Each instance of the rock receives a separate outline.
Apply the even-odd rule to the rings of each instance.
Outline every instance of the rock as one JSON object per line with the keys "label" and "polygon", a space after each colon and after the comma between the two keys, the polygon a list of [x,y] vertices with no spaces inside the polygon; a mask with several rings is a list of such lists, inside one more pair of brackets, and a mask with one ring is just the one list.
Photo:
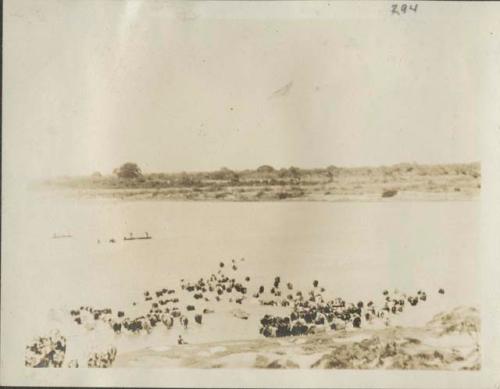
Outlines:
{"label": "rock", "polygon": [[277,369],[279,369],[300,368],[300,366],[296,363],[288,359],[278,359],[273,361],[266,366],[266,368]]}
{"label": "rock", "polygon": [[452,333],[467,333],[471,334],[480,332],[480,322],[479,311],[473,307],[458,307],[449,312],[436,315],[431,321],[426,324],[426,327],[431,328],[439,334],[440,336]]}
{"label": "rock", "polygon": [[231,311],[231,314],[235,317],[243,320],[247,320],[249,318],[249,314],[246,312],[240,309],[235,309]]}

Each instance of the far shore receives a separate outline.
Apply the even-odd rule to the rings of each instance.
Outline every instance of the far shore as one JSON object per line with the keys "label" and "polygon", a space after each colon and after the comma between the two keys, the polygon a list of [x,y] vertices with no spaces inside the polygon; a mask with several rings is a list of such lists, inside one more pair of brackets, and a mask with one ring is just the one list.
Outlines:
{"label": "far shore", "polygon": [[64,195],[86,198],[105,198],[125,200],[213,201],[234,201],[238,202],[273,201],[320,201],[331,202],[354,201],[434,201],[473,200],[479,196],[481,187],[480,165],[476,163],[466,164],[434,165],[400,164],[387,167],[361,168],[350,168],[330,167],[322,169],[305,169],[293,168],[276,170],[269,166],[262,166],[255,170],[233,171],[225,168],[214,172],[186,173],[155,173],[145,174],[139,173],[133,177],[125,177],[118,175],[103,176],[97,172],[91,176],[62,178],[45,182],[41,187],[47,189],[55,189]]}

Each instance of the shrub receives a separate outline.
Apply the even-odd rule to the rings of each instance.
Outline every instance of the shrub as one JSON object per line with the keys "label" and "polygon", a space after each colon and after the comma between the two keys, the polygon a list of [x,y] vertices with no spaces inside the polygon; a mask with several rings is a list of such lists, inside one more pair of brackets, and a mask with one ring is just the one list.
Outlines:
{"label": "shrub", "polygon": [[388,190],[384,190],[382,194],[382,197],[385,198],[394,197],[398,192],[398,190],[390,189]]}

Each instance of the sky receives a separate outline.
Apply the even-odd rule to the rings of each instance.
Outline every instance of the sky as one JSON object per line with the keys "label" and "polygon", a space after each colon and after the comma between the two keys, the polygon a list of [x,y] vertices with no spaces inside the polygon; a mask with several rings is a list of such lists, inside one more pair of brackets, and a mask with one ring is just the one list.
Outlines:
{"label": "sky", "polygon": [[416,15],[403,19],[390,16],[386,1],[383,9],[372,3],[365,15],[341,2],[310,4],[300,9],[301,3],[182,3],[155,1],[20,1],[7,1],[4,13],[4,84],[3,155],[6,166],[16,166],[16,173],[31,177],[90,174],[96,170],[106,174],[126,161],[137,162],[144,172],[217,170],[223,166],[239,170],[269,164],[278,167],[302,167],[388,165],[401,162],[440,163],[479,161],[479,122],[480,64],[481,47],[474,38],[473,24],[464,23],[464,18],[448,18],[445,23]]}

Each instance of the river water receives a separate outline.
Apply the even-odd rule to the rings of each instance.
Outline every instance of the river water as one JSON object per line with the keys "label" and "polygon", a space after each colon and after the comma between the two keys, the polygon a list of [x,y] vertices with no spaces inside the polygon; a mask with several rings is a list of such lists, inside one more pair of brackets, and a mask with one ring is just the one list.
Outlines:
{"label": "river water", "polygon": [[[308,288],[316,278],[330,296],[341,296],[350,301],[370,299],[386,288],[395,288],[412,293],[424,288],[433,297],[441,286],[447,294],[428,302],[434,308],[422,318],[423,322],[442,309],[462,305],[478,305],[478,255],[479,201],[438,201],[400,202],[392,200],[375,202],[192,202],[89,200],[65,199],[39,194],[19,202],[23,206],[5,211],[10,222],[4,241],[3,273],[4,289],[4,309],[17,324],[26,342],[33,336],[63,325],[68,310],[83,305],[131,310],[131,302],[141,300],[143,291],[166,286],[177,288],[180,278],[195,280],[216,271],[219,262],[238,258],[240,276],[251,276],[252,285],[270,284],[275,276],[292,281],[296,288]],[[148,232],[154,239],[141,241],[123,241],[130,232],[139,235]],[[53,233],[73,235],[69,239],[52,239]],[[108,243],[112,237],[117,243]]]}

